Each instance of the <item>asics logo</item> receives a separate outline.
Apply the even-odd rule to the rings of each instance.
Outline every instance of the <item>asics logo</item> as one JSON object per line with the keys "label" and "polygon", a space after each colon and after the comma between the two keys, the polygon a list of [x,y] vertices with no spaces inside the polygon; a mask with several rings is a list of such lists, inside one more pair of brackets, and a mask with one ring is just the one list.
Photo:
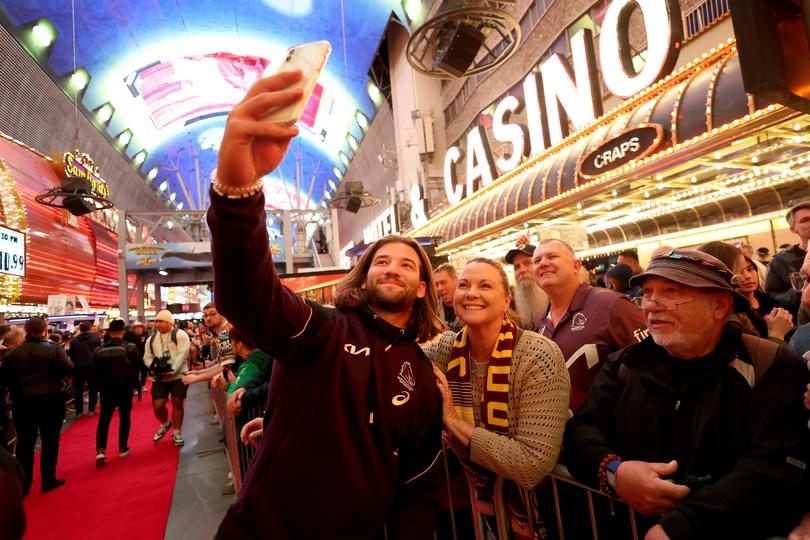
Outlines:
{"label": "asics logo", "polygon": [[353,355],[359,355],[363,354],[365,356],[370,356],[370,347],[365,347],[358,350],[354,344],[344,344],[344,351],[349,353]]}

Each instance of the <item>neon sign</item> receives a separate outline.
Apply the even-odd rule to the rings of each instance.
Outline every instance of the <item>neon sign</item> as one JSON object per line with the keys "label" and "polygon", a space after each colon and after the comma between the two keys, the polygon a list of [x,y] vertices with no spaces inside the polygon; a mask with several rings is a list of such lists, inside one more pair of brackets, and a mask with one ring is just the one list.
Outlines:
{"label": "neon sign", "polygon": [[655,124],[643,124],[637,127],[624,131],[595,149],[579,161],[578,168],[581,176],[588,179],[597,177],[611,170],[618,168],[631,161],[643,158],[653,153],[661,143],[663,136],[663,126]]}
{"label": "neon sign", "polygon": [[[507,156],[494,160],[484,128],[477,125],[467,133],[466,155],[462,148],[456,146],[448,147],[444,159],[444,184],[449,204],[456,204],[496,178],[514,168],[526,157],[536,155],[568,137],[568,120],[579,130],[603,114],[592,32],[583,28],[571,38],[573,73],[564,57],[554,54],[540,65],[539,72],[532,72],[523,79],[523,99],[508,94],[496,105],[492,122],[492,138],[512,148]],[[605,83],[613,94],[619,97],[630,97],[669,74],[677,61],[682,35],[678,0],[616,0],[607,8],[601,29],[599,62]],[[634,71],[629,43],[629,28],[630,16],[636,6],[641,10],[648,46],[647,62],[639,72]],[[457,165],[466,158],[466,187],[457,183]],[[525,110],[526,126],[512,121],[511,116]]]}
{"label": "neon sign", "polygon": [[54,162],[54,167],[60,176],[69,177],[77,177],[85,179],[90,183],[92,193],[106,199],[109,195],[109,189],[104,179],[100,176],[98,168],[90,156],[75,149],[73,152],[65,152],[61,164]]}

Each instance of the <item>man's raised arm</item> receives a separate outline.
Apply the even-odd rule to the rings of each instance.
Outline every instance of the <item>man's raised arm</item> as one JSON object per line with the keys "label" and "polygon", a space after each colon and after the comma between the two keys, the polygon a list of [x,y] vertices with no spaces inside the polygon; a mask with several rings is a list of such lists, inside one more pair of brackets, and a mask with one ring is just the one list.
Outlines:
{"label": "man's raised arm", "polygon": [[261,179],[281,163],[291,140],[298,132],[297,128],[273,124],[256,120],[270,109],[291,103],[300,98],[302,91],[286,89],[301,77],[300,72],[284,72],[259,81],[253,85],[244,98],[229,114],[218,158],[218,168],[212,181],[211,204],[207,217],[211,236],[216,302],[218,310],[255,341],[271,350],[304,329],[312,310],[298,297],[281,284],[275,272],[270,252]]}

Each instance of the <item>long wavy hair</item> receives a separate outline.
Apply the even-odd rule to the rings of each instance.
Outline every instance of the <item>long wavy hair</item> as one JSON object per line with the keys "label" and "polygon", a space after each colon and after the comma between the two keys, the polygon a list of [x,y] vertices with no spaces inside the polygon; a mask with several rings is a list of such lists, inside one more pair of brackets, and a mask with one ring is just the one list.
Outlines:
{"label": "long wavy hair", "polygon": [[432,266],[424,250],[414,239],[397,235],[389,235],[380,239],[370,246],[347,275],[339,281],[336,287],[335,306],[339,308],[354,308],[366,302],[366,295],[364,287],[366,283],[368,271],[376,252],[385,245],[391,243],[401,243],[413,249],[417,254],[419,261],[419,280],[425,282],[426,288],[424,297],[415,299],[411,312],[409,322],[416,330],[418,341],[427,341],[443,330],[444,326],[438,314],[438,296],[433,279]]}

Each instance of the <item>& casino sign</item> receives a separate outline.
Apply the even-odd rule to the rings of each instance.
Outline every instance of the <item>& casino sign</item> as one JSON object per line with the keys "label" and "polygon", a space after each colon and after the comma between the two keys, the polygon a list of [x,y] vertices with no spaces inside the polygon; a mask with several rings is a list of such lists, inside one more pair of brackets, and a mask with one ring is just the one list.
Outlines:
{"label": "& casino sign", "polygon": [[[473,127],[466,135],[466,151],[458,146],[448,147],[444,159],[444,184],[449,204],[456,204],[496,178],[519,165],[524,158],[536,155],[568,137],[568,120],[579,130],[603,114],[593,37],[590,29],[581,29],[571,39],[573,71],[561,55],[553,54],[540,65],[539,72],[532,71],[522,80],[523,98],[507,95],[497,103],[492,119],[492,138],[499,143],[511,145],[511,152],[493,160],[486,131],[482,126]],[[678,0],[614,0],[606,10],[600,32],[599,65],[606,87],[615,96],[629,98],[666,76],[673,70],[677,60],[683,33]],[[633,54],[628,45],[630,15],[637,6],[643,18],[648,48],[644,66],[637,73],[633,68]],[[639,158],[635,154],[645,146],[639,141],[619,141],[618,154],[612,148],[609,160],[604,153],[608,148],[602,148],[601,168],[606,171],[605,163],[612,165],[630,156],[625,162]],[[466,182],[463,186],[457,183],[457,168],[463,160],[466,166]],[[510,121],[510,116],[525,111],[526,125]]]}

